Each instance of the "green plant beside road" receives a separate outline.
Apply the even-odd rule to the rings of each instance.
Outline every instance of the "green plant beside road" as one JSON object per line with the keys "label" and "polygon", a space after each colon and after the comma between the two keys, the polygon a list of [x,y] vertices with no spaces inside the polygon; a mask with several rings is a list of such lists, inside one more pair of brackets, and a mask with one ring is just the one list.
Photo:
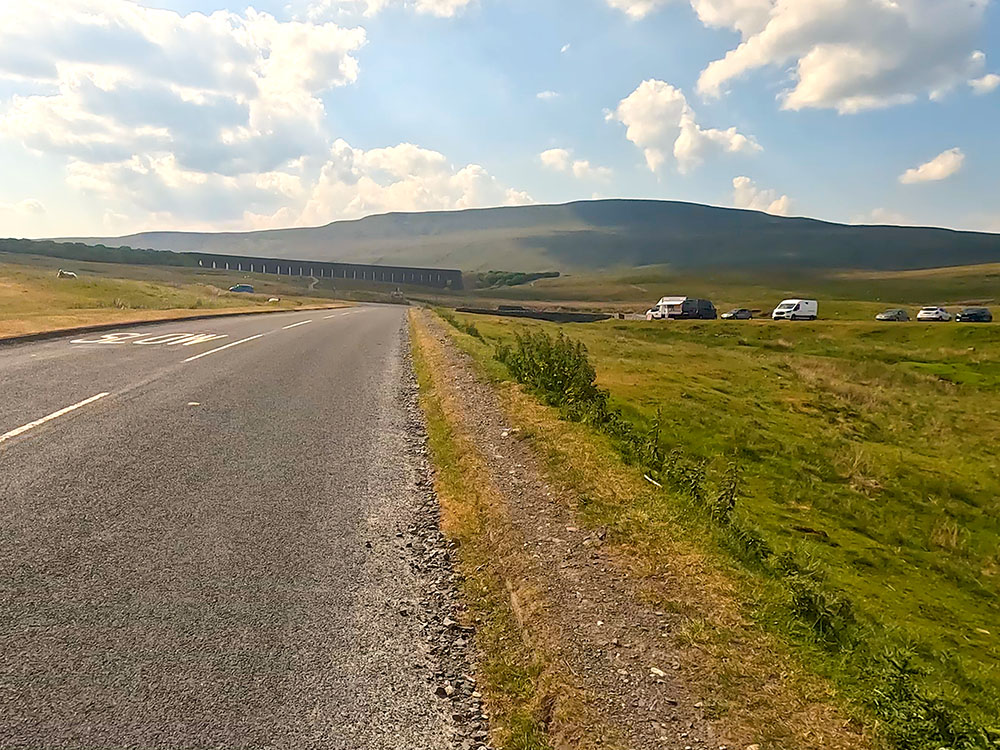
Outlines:
{"label": "green plant beside road", "polygon": [[[1000,398],[1000,326],[897,326],[868,323],[763,324],[691,323],[616,323],[570,327],[570,338],[560,338],[553,324],[476,317],[477,329],[515,376],[572,419],[585,421],[611,437],[624,457],[664,486],[664,518],[689,518],[692,530],[709,528],[703,543],[723,553],[740,569],[770,583],[746,591],[748,612],[764,626],[796,643],[804,661],[837,684],[846,700],[898,748],[989,748],[1000,742],[1000,649],[999,644],[1000,540]],[[483,359],[486,347],[467,347]]]}

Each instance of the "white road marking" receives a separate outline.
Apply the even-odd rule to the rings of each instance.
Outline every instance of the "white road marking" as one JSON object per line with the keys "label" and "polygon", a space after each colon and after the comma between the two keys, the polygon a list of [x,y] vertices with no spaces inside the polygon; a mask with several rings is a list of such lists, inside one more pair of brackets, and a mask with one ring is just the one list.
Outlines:
{"label": "white road marking", "polygon": [[283,327],[282,330],[287,330],[293,328],[313,322],[312,320],[306,320]]}
{"label": "white road marking", "polygon": [[260,338],[268,334],[263,333],[239,340],[196,355],[183,360],[183,363],[188,363],[207,356],[253,340]]}
{"label": "white road marking", "polygon": [[228,337],[228,335],[222,334],[192,334],[187,340],[176,342],[183,346],[188,346],[203,343]]}
{"label": "white road marking", "polygon": [[326,316],[322,319],[327,320],[328,320],[335,317],[338,317],[343,314],[342,313],[338,313],[338,314]]}
{"label": "white road marking", "polygon": [[104,334],[95,339],[76,339],[69,342],[72,344],[118,344],[125,343],[133,339],[142,337],[146,334],[140,333],[117,332],[113,333]]}
{"label": "white road marking", "polygon": [[226,338],[227,334],[176,332],[149,336],[143,333],[125,332],[117,332],[102,335],[93,339],[80,339],[72,340],[70,344],[124,344],[129,343],[140,345],[189,346]]}
{"label": "white road marking", "polygon": [[173,333],[162,334],[138,340],[133,343],[137,345],[169,345],[179,343],[187,339],[191,338],[193,334],[185,332]]}
{"label": "white road marking", "polygon": [[43,424],[90,404],[111,394],[107,392],[103,392],[70,406],[57,411],[47,416],[24,425],[8,432],[0,436],[0,443],[7,441]]}

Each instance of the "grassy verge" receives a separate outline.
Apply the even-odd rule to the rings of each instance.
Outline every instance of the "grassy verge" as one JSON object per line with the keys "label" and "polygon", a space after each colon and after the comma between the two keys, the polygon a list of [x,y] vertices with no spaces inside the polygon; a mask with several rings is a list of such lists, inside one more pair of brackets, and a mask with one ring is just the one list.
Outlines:
{"label": "grassy verge", "polygon": [[[694,546],[724,567],[744,615],[794,648],[797,661],[829,680],[850,710],[899,748],[983,748],[996,746],[998,734],[997,553],[998,526],[996,369],[998,328],[857,325],[727,326],[720,324],[619,324],[572,327],[573,337],[585,341],[600,384],[611,392],[601,404],[575,386],[555,389],[544,380],[555,370],[572,371],[572,350],[555,359],[533,353],[553,366],[541,374],[515,364],[514,369],[563,414],[603,433],[617,454],[666,486],[657,501],[595,502],[597,522],[617,518],[622,543],[655,569],[681,529],[698,543]],[[493,348],[529,331],[557,331],[547,324],[457,316],[456,329],[474,324],[479,338],[459,333],[455,339],[498,377]],[[706,637],[725,653],[725,630],[718,629]]]}
{"label": "grassy verge", "polygon": [[414,364],[420,388],[420,402],[425,415],[431,456],[436,469],[435,488],[440,503],[443,534],[457,542],[462,594],[477,628],[478,682],[491,715],[491,746],[504,750],[541,750],[552,747],[613,747],[578,697],[552,654],[551,641],[541,614],[543,594],[534,589],[521,563],[523,550],[505,515],[504,500],[491,482],[487,468],[462,427],[458,411],[462,408],[448,388],[441,350],[417,315],[411,315]]}
{"label": "grassy verge", "polygon": [[[104,275],[82,273],[78,279],[58,279],[48,264],[29,265],[0,262],[0,337],[29,334],[80,326],[148,321],[221,312],[256,311],[275,309],[294,309],[313,304],[329,304],[330,300],[302,296],[280,297],[280,303],[268,303],[269,294],[232,294],[219,287],[196,278],[187,270],[143,268],[142,272],[151,277],[137,279],[110,275],[117,271],[124,273],[130,267],[117,267],[112,264],[95,264]],[[162,277],[157,281],[157,270]]]}

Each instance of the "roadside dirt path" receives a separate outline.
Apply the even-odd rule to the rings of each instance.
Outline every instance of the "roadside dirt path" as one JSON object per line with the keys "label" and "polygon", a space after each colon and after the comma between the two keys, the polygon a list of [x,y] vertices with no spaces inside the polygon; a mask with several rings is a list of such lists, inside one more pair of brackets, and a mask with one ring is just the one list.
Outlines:
{"label": "roadside dirt path", "polygon": [[[565,667],[567,679],[610,729],[614,745],[631,748],[736,748],[705,715],[703,702],[685,682],[681,656],[671,649],[670,634],[678,624],[675,617],[642,603],[642,583],[604,548],[604,531],[587,532],[578,526],[571,509],[576,500],[546,481],[532,449],[504,419],[503,410],[492,387],[478,378],[468,357],[456,349],[437,320],[425,313],[423,319],[443,354],[452,396],[463,404],[461,428],[488,461],[489,479],[501,493],[516,545],[525,551],[518,567],[539,599],[528,609],[543,613],[536,624],[530,611],[524,613],[526,629],[541,627],[549,631],[548,645],[555,650],[555,661]],[[573,747],[586,738],[561,738]]]}

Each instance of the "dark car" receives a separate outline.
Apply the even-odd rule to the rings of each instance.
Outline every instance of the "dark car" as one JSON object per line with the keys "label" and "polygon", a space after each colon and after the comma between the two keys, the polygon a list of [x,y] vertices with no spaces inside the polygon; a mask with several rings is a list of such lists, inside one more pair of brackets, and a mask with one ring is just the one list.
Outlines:
{"label": "dark car", "polygon": [[962,309],[956,316],[957,322],[992,322],[993,318],[991,313],[988,308],[982,307],[968,307]]}
{"label": "dark car", "polygon": [[898,308],[887,310],[877,315],[875,320],[882,321],[891,321],[902,322],[909,321],[910,317],[907,311],[903,309]]}
{"label": "dark car", "polygon": [[254,286],[247,284],[238,284],[229,288],[229,292],[242,293],[254,293]]}
{"label": "dark car", "polygon": [[753,315],[751,310],[744,308],[737,308],[721,315],[722,318],[728,320],[747,320],[752,319]]}
{"label": "dark car", "polygon": [[708,319],[713,320],[717,318],[717,311],[714,305],[710,300],[704,299],[687,298],[682,301],[679,313],[672,313],[668,316],[673,319]]}

